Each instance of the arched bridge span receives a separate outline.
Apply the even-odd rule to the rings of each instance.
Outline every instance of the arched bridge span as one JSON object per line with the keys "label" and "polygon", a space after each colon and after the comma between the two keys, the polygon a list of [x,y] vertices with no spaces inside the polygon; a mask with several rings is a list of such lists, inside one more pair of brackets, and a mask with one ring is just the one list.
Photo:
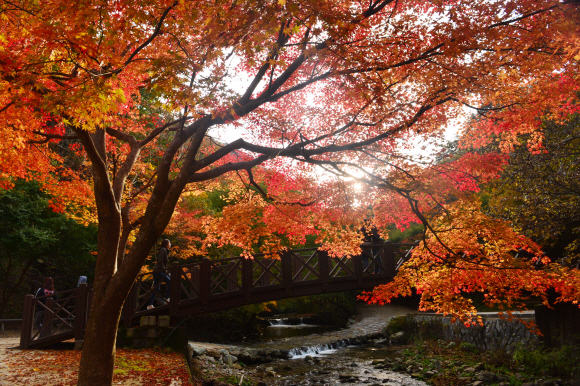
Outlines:
{"label": "arched bridge span", "polygon": [[[384,242],[362,244],[363,255],[351,257],[330,257],[327,252],[313,248],[289,250],[280,254],[279,259],[269,259],[262,255],[254,255],[252,259],[237,257],[213,260],[205,259],[200,263],[184,265],[174,263],[166,272],[171,278],[169,303],[162,296],[166,290],[154,291],[152,273],[139,274],[126,300],[122,313],[122,323],[129,328],[140,316],[166,314],[177,318],[244,305],[286,298],[359,289],[369,289],[392,280],[401,264],[408,259],[411,250],[417,244]],[[31,295],[26,295],[21,340],[21,348],[39,347],[68,339],[82,339],[91,301],[91,289],[84,284],[75,289],[61,292],[58,301],[47,298],[44,305],[41,301],[43,297],[35,298]],[[44,312],[42,329],[33,331],[33,320],[40,307]],[[157,305],[152,309],[147,309],[148,300],[153,296]]]}

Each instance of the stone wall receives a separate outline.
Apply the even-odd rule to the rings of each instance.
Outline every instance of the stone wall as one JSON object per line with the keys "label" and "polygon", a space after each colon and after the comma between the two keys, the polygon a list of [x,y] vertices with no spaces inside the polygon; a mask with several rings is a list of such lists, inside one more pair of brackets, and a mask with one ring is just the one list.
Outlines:
{"label": "stone wall", "polygon": [[[420,326],[429,324],[438,326],[435,329],[439,338],[448,341],[456,341],[467,342],[473,344],[480,349],[493,351],[504,350],[508,352],[512,351],[519,345],[526,345],[535,344],[539,342],[538,336],[528,330],[526,326],[515,317],[512,321],[498,317],[496,313],[489,313],[492,315],[483,315],[483,326],[475,325],[467,327],[462,323],[458,321],[452,323],[450,317],[430,314],[424,315],[408,315],[415,323],[419,324],[420,330],[426,330]],[[518,315],[518,317],[525,320],[533,319],[533,314]]]}

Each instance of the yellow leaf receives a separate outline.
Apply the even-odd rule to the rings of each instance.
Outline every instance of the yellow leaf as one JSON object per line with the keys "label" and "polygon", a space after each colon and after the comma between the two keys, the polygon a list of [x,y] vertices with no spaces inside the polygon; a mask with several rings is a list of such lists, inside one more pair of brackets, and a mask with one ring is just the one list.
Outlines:
{"label": "yellow leaf", "polygon": [[284,6],[286,2],[286,0],[278,0],[278,4],[282,6]]}

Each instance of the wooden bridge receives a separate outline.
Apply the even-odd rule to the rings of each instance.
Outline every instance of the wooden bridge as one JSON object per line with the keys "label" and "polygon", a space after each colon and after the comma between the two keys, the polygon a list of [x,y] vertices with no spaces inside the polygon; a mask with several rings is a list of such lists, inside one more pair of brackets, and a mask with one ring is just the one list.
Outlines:
{"label": "wooden bridge", "polygon": [[[121,321],[128,328],[143,315],[169,314],[174,319],[249,304],[302,296],[342,291],[371,289],[392,280],[398,269],[409,257],[414,244],[408,243],[402,244],[386,243],[366,243],[362,245],[362,255],[351,257],[331,257],[324,251],[313,248],[289,250],[280,254],[279,259],[268,259],[263,255],[254,255],[252,259],[237,257],[216,260],[204,259],[201,263],[181,265],[175,262],[166,273],[170,278],[170,302],[165,301],[162,295],[165,291],[154,292],[152,273],[139,274],[124,304]],[[58,301],[46,296],[36,298],[32,295],[25,296],[20,348],[36,348],[71,339],[82,340],[92,297],[92,289],[84,283],[77,288],[58,293]],[[41,330],[32,330],[35,313],[43,311]],[[147,304],[153,294],[157,306],[147,311]]]}

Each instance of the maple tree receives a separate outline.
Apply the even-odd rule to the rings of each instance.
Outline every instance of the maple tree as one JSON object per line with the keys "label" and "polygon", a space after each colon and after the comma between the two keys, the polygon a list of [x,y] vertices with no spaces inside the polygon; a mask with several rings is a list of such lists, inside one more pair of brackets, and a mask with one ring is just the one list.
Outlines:
{"label": "maple tree", "polygon": [[[445,241],[445,253],[425,245],[424,259],[454,257],[462,250],[509,264],[478,243],[480,228],[499,227],[490,237],[500,237],[502,257],[513,244],[537,251],[535,245],[510,232],[508,228],[479,216],[470,195],[479,181],[495,177],[504,160],[496,154],[481,158],[470,153],[452,165],[424,168],[407,160],[405,152],[413,146],[412,138],[439,138],[445,125],[462,114],[462,105],[476,106],[482,101],[501,108],[502,125],[483,124],[469,134],[473,143],[484,143],[492,133],[501,137],[501,147],[508,150],[522,133],[535,136],[530,148],[540,147],[537,117],[552,113],[578,90],[578,9],[575,1],[521,0],[478,2],[457,0],[277,1],[79,1],[72,6],[63,0],[19,1],[0,4],[0,104],[2,140],[2,182],[9,186],[11,176],[38,177],[55,198],[55,205],[73,199],[91,199],[86,187],[92,187],[99,226],[94,292],[79,372],[78,385],[111,384],[116,332],[123,302],[153,245],[170,222],[184,192],[207,191],[221,177],[240,182],[231,189],[224,215],[204,222],[208,244],[234,243],[249,253],[258,236],[263,239],[266,253],[281,248],[277,233],[298,241],[313,233],[332,254],[357,254],[362,237],[359,230],[368,207],[373,206],[375,226],[382,228],[393,223],[403,228],[414,222],[432,220],[425,240]],[[69,168],[51,142],[72,141],[70,147],[90,171],[89,181],[82,168]],[[437,222],[463,221],[473,220],[454,244],[435,229]],[[221,127],[241,138],[229,141],[215,139]],[[436,209],[462,196],[440,221]],[[577,282],[571,280],[557,287],[567,299]],[[405,284],[418,286],[404,270],[393,288]],[[501,288],[503,277],[488,280],[490,288]],[[495,271],[488,265],[481,275],[491,279]],[[546,279],[528,275],[542,286]],[[449,277],[438,284],[448,287]],[[361,191],[358,182],[370,186]]]}

